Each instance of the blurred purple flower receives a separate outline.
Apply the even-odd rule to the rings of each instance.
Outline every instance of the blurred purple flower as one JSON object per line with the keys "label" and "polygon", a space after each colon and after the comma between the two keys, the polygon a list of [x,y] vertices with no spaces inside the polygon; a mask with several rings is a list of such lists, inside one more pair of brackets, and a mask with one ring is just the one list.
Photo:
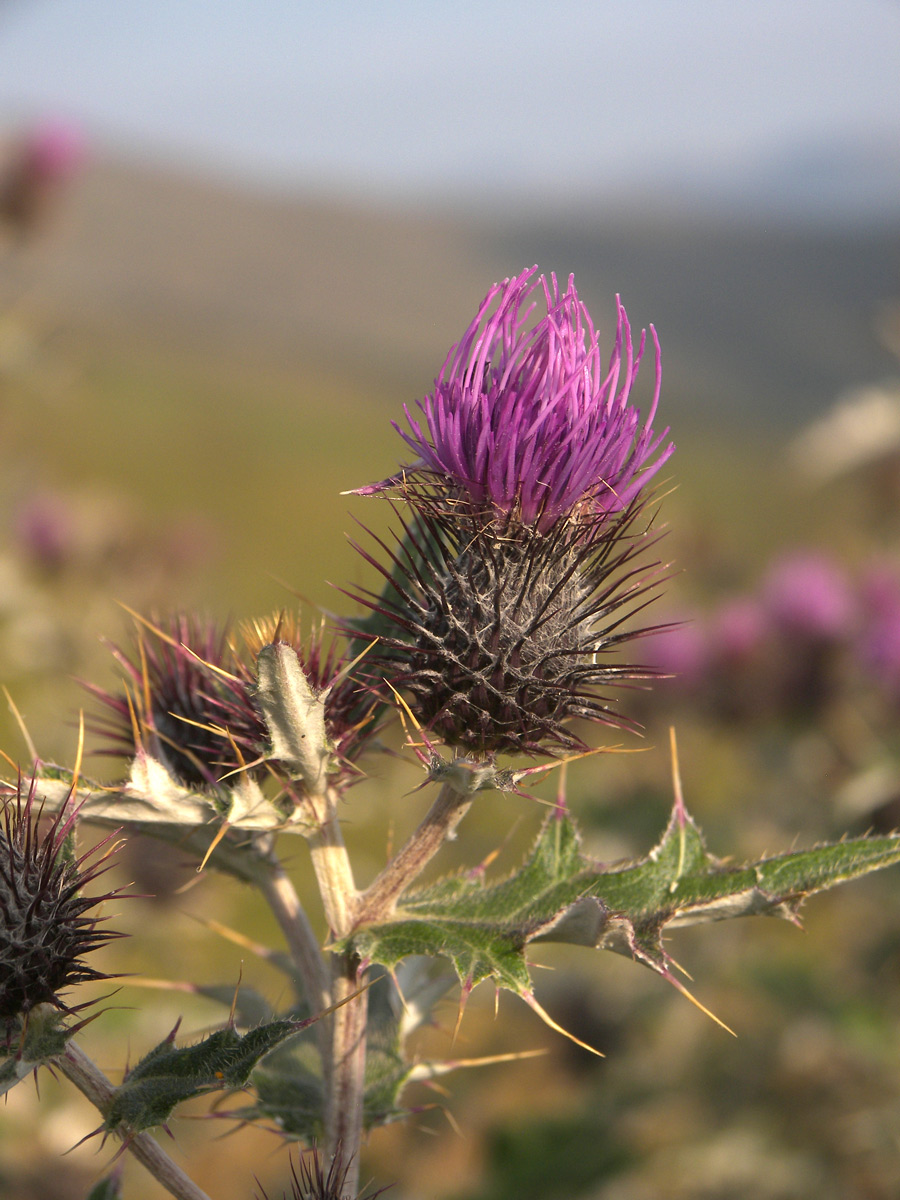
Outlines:
{"label": "blurred purple flower", "polygon": [[861,639],[859,647],[859,656],[863,666],[873,674],[878,681],[893,692],[900,692],[900,605],[892,610],[881,612],[866,629]]}
{"label": "blurred purple flower", "polygon": [[[635,356],[628,319],[617,296],[617,330],[615,344],[605,373],[593,323],[570,278],[566,292],[560,295],[555,275],[533,281],[536,266],[491,288],[461,341],[452,349],[431,393],[417,403],[423,417],[418,418],[404,405],[410,433],[395,426],[419,460],[390,479],[357,490],[368,495],[405,483],[450,488],[455,499],[464,498],[477,510],[505,514],[544,533],[570,514],[600,516],[624,511],[675,449],[652,431],[660,390],[659,345],[651,325],[656,354],[655,387],[647,418],[642,424],[639,410],[628,403],[646,343],[643,333]],[[534,294],[542,295],[547,314],[529,330],[526,325],[538,303]]]}
{"label": "blurred purple flower", "polygon": [[86,141],[80,129],[71,123],[60,120],[46,120],[28,131],[19,139],[0,165],[0,218],[21,236],[25,238],[38,228],[60,194],[86,160]]}
{"label": "blurred purple flower", "polygon": [[642,657],[649,665],[655,675],[671,678],[678,689],[693,690],[703,682],[709,662],[709,646],[707,633],[698,617],[693,615],[671,617],[659,628],[642,640],[644,651]]}
{"label": "blurred purple flower", "polygon": [[861,667],[892,693],[900,694],[900,578],[889,564],[879,563],[870,567],[864,574],[860,582],[859,593],[863,616],[857,654]]}
{"label": "blurred purple flower", "polygon": [[13,516],[12,529],[17,543],[28,558],[40,568],[50,571],[59,569],[70,557],[73,545],[73,518],[70,506],[63,497],[49,492],[39,492],[30,496],[18,506]]}
{"label": "blurred purple flower", "polygon": [[767,624],[763,607],[757,599],[748,596],[734,598],[724,603],[714,617],[709,635],[711,654],[722,664],[739,664],[747,661],[759,651],[767,632]]}
{"label": "blurred purple flower", "polygon": [[84,164],[87,152],[87,144],[82,130],[70,122],[55,119],[45,121],[33,128],[23,140],[21,152],[25,167],[41,179],[61,183],[70,179]]}
{"label": "blurred purple flower", "polygon": [[772,566],[763,583],[763,609],[783,633],[816,641],[834,641],[850,635],[855,609],[851,589],[844,573],[826,556],[814,552],[802,551],[784,557]]}
{"label": "blurred purple flower", "polygon": [[870,565],[862,574],[859,586],[860,603],[866,615],[886,614],[900,608],[900,577],[892,564],[885,562],[877,562]]}

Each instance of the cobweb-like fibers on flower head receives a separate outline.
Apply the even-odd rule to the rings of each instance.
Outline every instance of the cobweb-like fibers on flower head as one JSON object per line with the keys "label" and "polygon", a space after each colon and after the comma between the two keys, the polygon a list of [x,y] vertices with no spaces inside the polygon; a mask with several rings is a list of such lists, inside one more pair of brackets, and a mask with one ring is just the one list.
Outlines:
{"label": "cobweb-like fibers on flower head", "polygon": [[376,688],[382,680],[406,692],[417,721],[448,745],[482,756],[510,753],[544,754],[586,747],[568,724],[575,718],[632,728],[636,724],[617,712],[605,689],[656,676],[652,669],[616,661],[623,644],[648,631],[634,629],[627,621],[648,601],[665,568],[658,563],[642,564],[638,556],[655,539],[639,523],[639,503],[609,523],[605,536],[570,540],[568,526],[560,523],[547,535],[511,520],[506,530],[455,514],[418,513],[405,527],[400,549],[393,553],[381,542],[393,562],[390,569],[357,547],[386,580],[383,593],[349,592],[372,613],[368,628],[353,631],[374,644],[361,667]]}

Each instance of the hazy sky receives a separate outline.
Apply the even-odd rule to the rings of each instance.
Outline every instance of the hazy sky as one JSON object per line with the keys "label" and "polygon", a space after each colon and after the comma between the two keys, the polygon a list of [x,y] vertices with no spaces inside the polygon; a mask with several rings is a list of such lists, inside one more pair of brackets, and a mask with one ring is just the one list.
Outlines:
{"label": "hazy sky", "polygon": [[101,142],[277,182],[400,196],[456,197],[514,189],[531,197],[611,189],[674,172],[686,178],[745,169],[748,163],[833,139],[849,144],[900,145],[900,0],[457,0],[28,0],[0,0],[0,121],[48,113],[74,116]]}

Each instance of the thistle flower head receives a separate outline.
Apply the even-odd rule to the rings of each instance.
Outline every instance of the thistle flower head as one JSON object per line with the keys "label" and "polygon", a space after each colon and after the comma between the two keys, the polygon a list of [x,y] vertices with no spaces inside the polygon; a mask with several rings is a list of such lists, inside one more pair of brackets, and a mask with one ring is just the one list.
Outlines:
{"label": "thistle flower head", "polygon": [[298,621],[289,614],[280,613],[267,618],[244,623],[241,630],[247,650],[255,660],[263,646],[276,642],[287,644],[295,650],[311,688],[317,695],[324,696],[325,724],[333,755],[336,772],[333,782],[341,789],[361,778],[360,769],[355,765],[381,727],[377,718],[378,698],[373,690],[360,684],[350,672],[346,655],[337,641],[327,639],[323,622],[313,626],[305,636]]}
{"label": "thistle flower head", "polygon": [[345,676],[344,662],[336,646],[326,644],[321,628],[304,637],[296,621],[284,616],[254,622],[243,627],[243,646],[231,639],[227,630],[182,613],[161,622],[141,624],[134,650],[125,651],[117,647],[113,651],[126,676],[127,691],[115,695],[88,684],[89,690],[105,704],[110,714],[94,720],[94,730],[109,739],[108,753],[132,755],[144,744],[185,787],[213,788],[223,777],[242,769],[259,774],[265,769],[269,732],[255,701],[256,682],[255,661],[262,646],[272,641],[285,642],[296,651],[313,691],[325,694],[325,717],[341,783],[348,783],[358,771],[353,765],[374,730],[373,713],[376,699]]}
{"label": "thistle flower head", "polygon": [[[562,295],[554,275],[534,280],[535,267],[492,287],[460,342],[453,347],[430,394],[418,402],[419,416],[404,406],[410,432],[396,428],[418,459],[401,473],[358,492],[370,495],[399,484],[424,484],[446,489],[476,510],[514,517],[522,524],[545,532],[573,513],[594,515],[594,519],[625,511],[675,448],[652,430],[660,389],[659,345],[651,326],[656,353],[656,384],[646,420],[628,401],[646,345],[643,332],[635,354],[627,314],[618,299],[616,340],[605,370],[593,323],[570,278]],[[535,325],[528,324],[541,300],[546,312]]]}
{"label": "thistle flower head", "polygon": [[571,542],[564,523],[545,534],[512,523],[505,531],[459,515],[418,514],[406,526],[402,547],[389,570],[363,550],[364,557],[383,574],[386,585],[381,594],[361,592],[353,596],[373,613],[372,628],[357,635],[375,643],[360,669],[369,672],[373,688],[384,678],[407,692],[420,722],[447,744],[479,756],[513,753],[540,754],[587,747],[567,725],[575,717],[627,728],[636,724],[614,710],[607,688],[658,675],[656,669],[616,661],[623,644],[637,635],[625,621],[645,604],[660,571],[632,561],[647,544],[644,528],[631,529],[640,514],[635,506],[591,540]]}
{"label": "thistle flower head", "polygon": [[[315,1146],[300,1158],[299,1165],[291,1159],[291,1182],[290,1196],[282,1192],[282,1200],[377,1200],[387,1189],[383,1187],[374,1191],[368,1190],[351,1196],[346,1188],[351,1163],[343,1158],[340,1145],[326,1171],[320,1152]],[[262,1192],[258,1200],[269,1200],[266,1193]]]}
{"label": "thistle flower head", "polygon": [[[438,737],[468,754],[551,753],[585,745],[567,725],[576,717],[624,726],[635,724],[614,710],[606,688],[659,674],[653,668],[616,661],[623,643],[644,631],[626,627],[627,618],[643,606],[661,574],[660,564],[640,567],[635,557],[653,540],[642,518],[643,489],[674,449],[652,430],[661,386],[657,339],[655,387],[646,420],[629,401],[646,343],[643,333],[635,354],[627,316],[619,302],[616,344],[604,369],[594,325],[571,280],[562,294],[554,276],[534,278],[535,267],[491,288],[461,341],[454,347],[417,416],[405,409],[410,431],[397,430],[418,457],[409,469],[359,492],[373,495],[395,487],[411,509],[398,551],[381,542],[392,563],[387,568],[362,551],[385,578],[381,593],[356,594],[372,614],[356,633],[375,645],[363,666],[375,687],[383,680],[406,691],[417,719]],[[546,312],[533,322],[540,301]]]}
{"label": "thistle flower head", "polygon": [[59,994],[73,984],[109,978],[85,963],[83,957],[120,934],[98,928],[99,917],[90,911],[117,893],[85,897],[81,890],[103,872],[109,852],[91,860],[91,854],[75,859],[66,843],[77,815],[65,805],[42,835],[38,827],[40,812],[35,810],[36,781],[24,785],[21,779],[15,787],[5,785],[0,800],[3,811],[0,826],[0,1025],[8,1030],[13,1020],[45,1002],[62,1011],[70,1011]]}
{"label": "thistle flower head", "polygon": [[268,735],[264,724],[252,702],[248,674],[231,649],[226,630],[181,612],[161,621],[143,623],[138,627],[135,646],[128,650],[113,646],[113,653],[126,675],[126,692],[110,693],[89,684],[88,689],[104,703],[110,713],[94,719],[93,730],[109,739],[104,753],[133,755],[144,745],[186,787],[212,788],[222,776],[257,759]]}

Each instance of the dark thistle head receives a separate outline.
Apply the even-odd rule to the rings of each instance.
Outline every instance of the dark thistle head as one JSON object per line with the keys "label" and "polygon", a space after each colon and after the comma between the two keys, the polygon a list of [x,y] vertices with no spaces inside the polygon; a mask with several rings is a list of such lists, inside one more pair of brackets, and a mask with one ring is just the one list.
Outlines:
{"label": "dark thistle head", "polygon": [[[605,372],[592,323],[571,282],[561,297],[554,277],[532,281],[533,269],[492,289],[461,342],[451,353],[432,393],[420,403],[421,421],[407,412],[411,433],[400,432],[419,459],[399,474],[360,492],[371,495],[393,488],[412,510],[396,551],[381,543],[391,559],[387,567],[365,554],[386,579],[382,593],[357,596],[372,611],[361,633],[376,644],[361,669],[407,691],[418,719],[445,742],[474,755],[551,752],[584,746],[567,725],[575,717],[622,726],[633,723],[614,712],[607,688],[657,674],[653,670],[617,661],[622,644],[639,634],[627,621],[647,600],[661,573],[660,564],[640,565],[635,559],[651,540],[641,492],[675,448],[651,431],[660,389],[658,342],[655,384],[647,420],[628,402],[645,344],[644,334],[635,355],[626,314],[619,303],[616,345]],[[547,315],[529,327],[536,291],[545,299]]]}
{"label": "dark thistle head", "polygon": [[181,613],[161,622],[138,624],[136,645],[129,652],[117,647],[112,651],[125,673],[126,691],[115,695],[90,685],[90,689],[107,707],[109,714],[94,720],[94,730],[110,740],[109,753],[133,755],[144,746],[186,787],[209,788],[239,770],[260,776],[269,764],[276,772],[279,764],[267,755],[269,734],[256,702],[256,658],[262,646],[275,641],[289,645],[296,652],[313,691],[325,695],[326,727],[335,753],[338,783],[348,784],[359,771],[354,765],[374,730],[373,714],[376,701],[367,690],[346,677],[345,664],[337,646],[327,644],[320,627],[304,637],[296,620],[283,615],[245,625],[242,639],[232,639],[226,630]]}
{"label": "dark thistle head", "polygon": [[[388,1189],[383,1187],[375,1191],[367,1190],[352,1195],[346,1188],[351,1162],[343,1159],[340,1145],[326,1171],[321,1153],[315,1146],[300,1157],[298,1165],[292,1158],[291,1165],[290,1195],[283,1191],[281,1200],[374,1200]],[[261,1192],[258,1200],[270,1200],[266,1193]]]}
{"label": "dark thistle head", "polygon": [[35,807],[36,781],[25,783],[20,779],[15,787],[6,784],[0,798],[2,813],[0,820],[0,1031],[9,1031],[14,1020],[44,1003],[64,1012],[71,1011],[59,994],[75,984],[109,978],[85,963],[83,958],[120,934],[99,928],[100,917],[93,910],[118,892],[87,896],[82,890],[104,872],[111,848],[108,842],[83,857],[75,857],[71,843],[77,810],[67,804],[41,832],[39,827],[40,811]]}
{"label": "dark thistle head", "polygon": [[131,756],[146,748],[185,787],[211,788],[224,776],[258,760],[267,738],[266,728],[253,703],[251,675],[230,645],[227,630],[180,612],[163,621],[138,623],[132,648],[113,647],[113,653],[125,675],[125,691],[113,694],[88,684],[89,690],[105,704],[109,712],[93,720],[94,731],[107,738],[110,746],[102,752]]}

